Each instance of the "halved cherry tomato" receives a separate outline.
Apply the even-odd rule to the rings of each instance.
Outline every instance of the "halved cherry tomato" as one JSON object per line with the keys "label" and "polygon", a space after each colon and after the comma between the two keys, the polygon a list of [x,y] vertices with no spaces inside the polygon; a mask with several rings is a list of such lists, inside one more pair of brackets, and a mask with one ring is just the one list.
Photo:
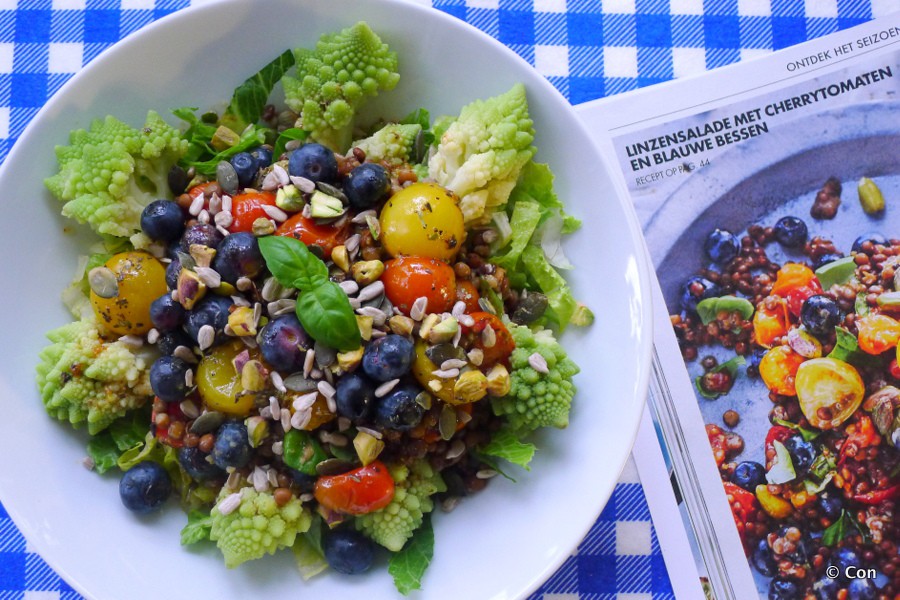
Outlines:
{"label": "halved cherry tomato", "polygon": [[274,193],[262,191],[254,191],[237,194],[232,197],[232,207],[231,212],[233,219],[232,225],[228,228],[230,232],[252,232],[252,226],[254,221],[259,218],[268,219],[269,217],[263,208],[264,205],[275,206],[275,201],[276,197]]}
{"label": "halved cherry tomato", "polygon": [[786,293],[787,308],[795,318],[799,318],[804,301],[811,296],[824,293],[817,279],[812,279],[809,284],[792,289]]}
{"label": "halved cherry tomato", "polygon": [[457,300],[457,286],[455,274],[452,267],[446,263],[435,259],[422,257],[398,257],[387,262],[381,278],[385,288],[385,294],[392,304],[408,316],[413,303],[420,297],[427,298],[427,313],[439,313],[449,311]]}
{"label": "halved cherry tomato", "polygon": [[775,282],[770,293],[785,298],[790,291],[806,286],[810,286],[814,280],[821,291],[821,286],[819,284],[814,272],[806,265],[798,263],[787,263],[777,273]]}
{"label": "halved cherry tomato", "polygon": [[730,482],[723,482],[724,488],[742,544],[745,548],[745,552],[749,552],[749,546],[746,537],[746,524],[755,521],[759,509],[759,505],[756,496],[752,493]]}
{"label": "halved cherry tomato", "polygon": [[860,349],[869,354],[876,355],[897,346],[900,335],[900,322],[884,314],[869,314],[856,319],[856,324],[858,332],[858,344]]}
{"label": "halved cherry tomato", "polygon": [[796,395],[795,379],[799,368],[805,359],[787,346],[778,346],[769,350],[763,357],[760,363],[759,372],[762,379],[767,388],[781,395],[792,396]]}
{"label": "halved cherry tomato", "polygon": [[[165,403],[165,410],[161,413],[154,408],[151,412],[151,421],[155,436],[161,443],[174,448],[181,448],[184,444],[182,437],[173,437],[169,435],[173,425],[177,422],[181,422],[181,430],[185,432],[185,422],[189,420],[182,411],[178,402],[171,403]],[[160,425],[157,416],[165,413],[168,417],[168,423],[164,425]],[[154,401],[154,407],[161,403],[159,401]]]}
{"label": "halved cherry tomato", "polygon": [[[463,327],[463,333],[468,334],[474,334],[473,346],[482,350],[484,356],[481,368],[490,367],[499,362],[507,362],[510,355],[515,348],[515,343],[509,331],[498,317],[488,312],[475,312],[470,315],[474,320],[474,324],[470,327]],[[483,332],[488,325],[493,329],[495,341],[492,346],[485,346]]]}
{"label": "halved cherry tomato", "polygon": [[478,302],[480,295],[472,282],[468,280],[463,280],[461,281],[457,281],[457,301],[461,301],[465,303],[466,309],[466,313],[478,312],[480,309]]}
{"label": "halved cherry tomato", "polygon": [[764,446],[766,461],[766,469],[770,468],[776,455],[774,444],[777,441],[782,443],[794,435],[794,430],[784,426],[778,425],[770,427],[764,442]]}
{"label": "halved cherry tomato", "polygon": [[777,339],[786,335],[790,324],[786,300],[776,297],[770,297],[759,303],[754,314],[752,322],[754,339],[757,344],[769,349]]}
{"label": "halved cherry tomato", "polygon": [[377,460],[368,465],[337,475],[320,477],[316,482],[314,493],[316,500],[327,509],[349,514],[360,515],[374,512],[388,505],[394,497],[395,489],[394,481],[385,465]]}
{"label": "halved cherry tomato", "polygon": [[293,237],[303,242],[308,246],[319,246],[328,257],[334,248],[344,243],[348,236],[349,221],[343,220],[340,225],[318,223],[315,219],[304,217],[301,213],[297,213],[276,228],[276,235]]}
{"label": "halved cherry tomato", "polygon": [[194,186],[187,191],[188,194],[192,200],[214,188],[220,190],[218,183],[215,181],[211,181],[213,182],[202,183]]}

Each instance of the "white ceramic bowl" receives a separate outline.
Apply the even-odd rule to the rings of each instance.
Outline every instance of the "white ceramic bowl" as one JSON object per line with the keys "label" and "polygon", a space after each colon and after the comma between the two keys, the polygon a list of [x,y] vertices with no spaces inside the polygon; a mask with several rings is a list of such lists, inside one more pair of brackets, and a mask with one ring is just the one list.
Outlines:
{"label": "white ceramic bowl", "polygon": [[372,599],[397,597],[385,568],[354,578],[328,574],[304,584],[294,569],[289,551],[227,571],[213,546],[186,549],[179,546],[179,531],[186,519],[174,505],[159,516],[140,520],[124,509],[117,495],[117,477],[97,475],[82,468],[86,435],[47,417],[41,405],[32,374],[47,331],[69,320],[59,298],[87,244],[72,223],[59,216],[60,204],[44,190],[42,180],[55,171],[54,145],[66,143],[68,132],[108,113],[138,125],[150,108],[165,112],[183,105],[207,107],[226,101],[237,84],[286,48],[313,45],[319,35],[365,20],[400,54],[402,83],[379,100],[373,112],[397,118],[422,105],[435,115],[454,114],[467,102],[506,91],[515,82],[525,83],[537,132],[538,159],[552,164],[559,194],[585,226],[568,241],[567,250],[577,268],[569,275],[576,295],[595,310],[597,322],[587,330],[566,332],[565,344],[583,370],[570,428],[546,432],[537,438],[540,448],[530,473],[519,473],[517,484],[497,477],[485,492],[463,502],[453,513],[436,515],[436,552],[419,597],[456,599],[522,598],[545,581],[576,547],[608,499],[632,445],[647,385],[650,344],[648,272],[635,219],[621,190],[565,99],[526,63],[496,41],[457,20],[433,10],[396,1],[228,0],[180,12],[149,26],[105,52],[61,89],[28,127],[0,170],[4,216],[0,228],[6,256],[0,270],[10,285],[0,316],[0,331],[7,350],[0,364],[0,393],[5,413],[0,425],[0,499],[33,548],[73,586],[88,598],[115,600],[165,597],[176,598],[348,598],[352,592]]}

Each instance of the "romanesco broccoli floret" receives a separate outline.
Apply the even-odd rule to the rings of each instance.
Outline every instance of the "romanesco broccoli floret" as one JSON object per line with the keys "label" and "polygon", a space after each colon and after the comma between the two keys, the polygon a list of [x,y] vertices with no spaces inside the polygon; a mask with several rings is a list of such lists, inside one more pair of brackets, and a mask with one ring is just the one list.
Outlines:
{"label": "romanesco broccoli floret", "polygon": [[516,84],[507,93],[484,100],[478,100],[464,107],[459,115],[440,136],[438,146],[429,161],[429,175],[439,184],[455,192],[461,199],[460,205],[467,224],[483,224],[488,222],[494,212],[504,207],[522,168],[532,157],[536,151],[532,144],[534,136],[533,123],[529,116],[525,89],[522,84]]}
{"label": "romanesco broccoli floret", "polygon": [[[227,568],[233,568],[247,561],[258,559],[279,549],[292,546],[298,533],[307,532],[312,522],[312,516],[297,497],[293,497],[285,504],[279,507],[272,493],[267,491],[259,492],[252,487],[244,487],[238,492],[233,492],[225,486],[220,493],[217,505],[212,509],[210,539],[216,543],[223,555]],[[224,514],[218,508],[228,501],[232,493],[239,494],[240,502],[238,507]]]}
{"label": "romanesco broccoli floret", "polygon": [[412,162],[415,151],[416,139],[422,131],[421,125],[415,124],[402,124],[392,123],[383,127],[367,138],[353,142],[352,146],[359,148],[365,152],[367,161],[382,161],[393,166]]}
{"label": "romanesco broccoli floret", "polygon": [[312,139],[339,152],[347,150],[351,137],[354,116],[365,101],[380,92],[393,89],[399,81],[397,56],[365,23],[361,22],[339,32],[323,36],[317,43],[315,50],[300,49],[295,52],[296,64],[296,77],[286,76],[282,79],[286,104],[300,115],[296,126],[309,132]]}
{"label": "romanesco broccoli floret", "polygon": [[80,129],[71,132],[68,146],[57,146],[56,150],[59,172],[44,181],[51,193],[64,202],[62,214],[83,223],[87,223],[98,233],[126,237],[140,231],[140,218],[143,208],[152,201],[168,193],[167,175],[169,170],[187,151],[188,142],[182,138],[180,132],[166,123],[156,112],[150,111],[143,126],[138,130],[111,116],[93,122],[89,130]]}
{"label": "romanesco broccoli floret", "polygon": [[446,491],[446,486],[438,472],[432,468],[426,460],[419,460],[408,467],[403,465],[388,467],[395,482],[395,495],[389,504],[380,510],[360,516],[355,520],[356,528],[377,543],[394,552],[401,550],[406,542],[421,525],[425,514],[433,511],[434,505],[431,497],[436,493]]}
{"label": "romanesco broccoli floret", "polygon": [[149,368],[153,361],[152,355],[132,351],[125,343],[118,341],[107,342],[101,338],[96,323],[91,319],[82,319],[51,331],[46,335],[52,343],[39,353],[40,362],[37,367],[37,382],[45,408],[51,416],[78,426],[86,422],[90,434],[96,434],[129,411],[141,407],[153,394],[149,379]]}
{"label": "romanesco broccoli floret", "polygon": [[[510,374],[511,389],[508,395],[492,400],[494,414],[506,416],[510,425],[515,432],[527,433],[539,428],[549,426],[564,428],[568,425],[570,407],[576,390],[571,378],[579,372],[579,367],[568,357],[566,352],[553,336],[551,330],[540,328],[533,330],[527,326],[518,326],[510,323],[509,327],[516,346],[510,358],[511,369]],[[535,352],[546,361],[548,373],[542,373],[532,366],[529,359]]]}

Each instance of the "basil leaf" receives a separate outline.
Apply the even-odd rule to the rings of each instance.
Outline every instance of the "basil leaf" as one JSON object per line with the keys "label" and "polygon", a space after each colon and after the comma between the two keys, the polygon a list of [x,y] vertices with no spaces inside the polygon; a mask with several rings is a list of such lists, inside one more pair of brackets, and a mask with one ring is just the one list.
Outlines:
{"label": "basil leaf", "polygon": [[414,590],[421,589],[421,580],[424,573],[433,558],[434,550],[434,534],[429,517],[426,517],[422,524],[400,552],[393,554],[389,562],[388,571],[393,577],[396,588],[401,594],[406,595]]}
{"label": "basil leaf", "polygon": [[267,267],[279,283],[286,287],[292,287],[304,290],[308,290],[328,281],[328,269],[322,261],[312,254],[304,243],[294,238],[283,236],[265,236],[258,240],[260,250],[266,262]]}
{"label": "basil leaf", "polygon": [[301,292],[297,300],[296,311],[297,316],[307,333],[317,341],[341,351],[353,350],[359,347],[361,338],[358,324],[353,310],[346,294],[337,284],[329,280],[316,287]]}
{"label": "basil leaf", "polygon": [[242,131],[247,125],[255,123],[261,118],[268,98],[274,86],[295,63],[295,57],[292,50],[287,50],[272,61],[234,90],[231,101],[222,120],[225,125],[236,131]]}
{"label": "basil leaf", "polygon": [[840,518],[836,521],[823,532],[822,541],[826,546],[834,546],[850,533],[850,527],[852,527],[851,518],[843,509]]}
{"label": "basil leaf", "polygon": [[180,535],[181,545],[190,545],[209,539],[212,525],[212,518],[208,511],[198,510],[193,510],[188,513],[188,522],[182,530]]}
{"label": "basil leaf", "polygon": [[881,367],[881,362],[879,357],[868,354],[859,349],[858,340],[853,334],[843,327],[835,327],[836,338],[836,342],[834,347],[827,357],[832,358],[846,362],[858,367]]}
{"label": "basil leaf", "polygon": [[780,419],[775,419],[774,422],[785,427],[798,431],[803,439],[808,442],[816,439],[822,433],[819,431],[813,431],[802,427],[794,423]]}
{"label": "basil leaf", "polygon": [[513,432],[506,428],[500,428],[492,437],[489,443],[479,450],[482,454],[502,459],[522,467],[527,470],[530,470],[529,464],[533,457],[536,449],[535,445],[530,443],[522,442]]}

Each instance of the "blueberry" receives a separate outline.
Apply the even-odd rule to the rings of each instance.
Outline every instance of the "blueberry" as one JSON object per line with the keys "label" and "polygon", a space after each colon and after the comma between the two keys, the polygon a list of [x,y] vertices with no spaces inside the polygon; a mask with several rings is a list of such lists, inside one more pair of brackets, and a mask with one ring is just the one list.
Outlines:
{"label": "blueberry", "polygon": [[172,482],[166,470],[156,462],[148,461],[142,461],[123,474],[119,484],[120,497],[125,507],[136,513],[147,514],[159,509],[172,493]]}
{"label": "blueberry", "polygon": [[696,312],[696,306],[701,300],[712,297],[716,297],[721,295],[721,289],[718,285],[707,279],[697,276],[695,276],[688,279],[682,287],[681,305],[682,309],[690,313]]}
{"label": "blueberry", "polygon": [[755,348],[747,358],[747,367],[746,372],[748,376],[753,377],[759,376],[759,367],[762,359],[765,355],[767,351],[765,348]]}
{"label": "blueberry", "polygon": [[205,325],[211,325],[215,331],[214,344],[222,342],[226,337],[224,329],[228,322],[228,318],[233,302],[229,297],[222,296],[215,294],[208,294],[197,303],[192,310],[188,311],[185,317],[184,328],[195,344],[199,344],[198,338],[200,329]]}
{"label": "blueberry", "polygon": [[343,190],[349,201],[351,207],[360,211],[373,208],[386,197],[391,188],[390,176],[385,168],[375,163],[363,163],[352,170],[347,177],[343,186]]}
{"label": "blueberry", "polygon": [[820,508],[825,517],[834,521],[840,517],[843,506],[843,502],[839,494],[834,494],[829,491],[818,495],[817,500]]}
{"label": "blueberry", "polygon": [[326,533],[323,540],[323,553],[330,567],[340,573],[350,575],[364,573],[373,565],[375,550],[374,543],[361,534],[351,529],[343,528]]}
{"label": "blueberry", "polygon": [[750,558],[750,562],[753,567],[763,575],[770,577],[774,576],[778,572],[776,559],[766,539],[761,539],[753,550]]}
{"label": "blueberry", "polygon": [[812,266],[813,270],[817,270],[823,266],[830,263],[838,260],[845,257],[841,254],[837,253],[829,253],[820,256],[814,260]]}
{"label": "blueberry", "polygon": [[406,383],[396,387],[376,404],[373,417],[376,424],[383,428],[401,431],[408,431],[420,423],[424,413],[423,407],[415,399],[422,390],[414,384]]}
{"label": "blueberry", "polygon": [[182,194],[187,190],[190,180],[184,168],[176,164],[170,168],[167,174],[167,182],[170,190],[174,196],[178,196]]}
{"label": "blueberry", "polygon": [[807,471],[811,466],[817,455],[817,451],[811,442],[805,440],[799,435],[795,435],[788,438],[784,441],[784,445],[790,454],[792,463],[798,475]]}
{"label": "blueberry", "polygon": [[219,246],[212,264],[213,269],[218,272],[224,281],[235,284],[240,277],[254,278],[265,268],[265,262],[259,248],[257,238],[249,232],[239,232],[226,236]]}
{"label": "blueberry", "polygon": [[797,217],[791,216],[787,216],[780,219],[775,225],[773,229],[775,239],[784,247],[795,248],[802,246],[806,241],[808,237],[808,228],[804,221]]}
{"label": "blueberry", "polygon": [[277,370],[290,372],[302,368],[307,350],[312,347],[312,341],[294,314],[288,314],[277,317],[266,324],[260,333],[259,340],[260,350],[267,363]]}
{"label": "blueberry", "polygon": [[245,152],[239,152],[230,158],[229,161],[237,174],[239,186],[243,188],[251,187],[256,177],[259,167],[257,160],[251,153]]}
{"label": "blueberry", "polygon": [[833,552],[828,565],[838,569],[838,579],[845,582],[849,579],[846,576],[848,569],[858,569],[862,565],[861,560],[857,553],[850,548],[842,547]]}
{"label": "blueberry", "polygon": [[190,246],[194,244],[206,246],[215,249],[223,241],[224,237],[213,225],[209,224],[198,223],[186,228],[181,238],[181,250],[187,254],[190,250]]}
{"label": "blueberry", "polygon": [[184,318],[185,311],[181,304],[173,299],[169,292],[161,296],[152,302],[150,308],[150,318],[154,327],[161,332],[171,331],[177,329],[181,324]]}
{"label": "blueberry", "polygon": [[768,597],[769,600],[798,600],[802,597],[800,587],[792,580],[777,577],[772,579],[769,586]]}
{"label": "blueberry", "polygon": [[872,580],[867,578],[862,578],[858,579],[853,579],[849,584],[847,588],[847,600],[875,600],[878,594],[878,590]]}
{"label": "blueberry", "polygon": [[843,318],[841,311],[836,302],[827,296],[818,294],[806,299],[801,307],[800,318],[803,325],[811,334],[824,336],[831,333],[836,326],[840,324]]}
{"label": "blueberry", "polygon": [[375,402],[374,385],[368,378],[354,371],[339,378],[336,385],[335,400],[338,414],[355,421],[365,418],[369,414],[371,407]]}
{"label": "blueberry", "polygon": [[766,474],[765,467],[757,462],[747,461],[738,464],[731,476],[731,482],[754,494],[757,486],[766,483]]}
{"label": "blueberry", "polygon": [[247,429],[243,422],[237,421],[229,421],[222,425],[216,432],[214,445],[211,454],[215,465],[223,470],[233,466],[236,470],[243,467],[249,462],[251,456],[251,448],[249,442]]}
{"label": "blueberry", "polygon": [[273,160],[273,155],[271,147],[266,146],[260,146],[250,151],[251,156],[255,158],[259,169],[265,168],[271,165]]}
{"label": "blueberry", "polygon": [[156,344],[157,348],[162,355],[167,356],[172,355],[175,349],[179,346],[183,346],[190,348],[195,344],[183,330],[179,329],[167,332],[162,332]]}
{"label": "blueberry", "polygon": [[174,201],[162,199],[153,201],[144,208],[141,215],[141,228],[146,235],[152,239],[169,242],[178,239],[184,231],[184,214],[180,206]]}
{"label": "blueberry", "polygon": [[403,336],[395,334],[392,334],[379,338],[368,344],[364,352],[362,363],[363,371],[371,378],[380,382],[386,382],[406,374],[409,370],[415,355],[414,345],[410,340]]}
{"label": "blueberry", "polygon": [[704,244],[704,250],[707,256],[716,264],[726,264],[736,257],[739,251],[740,247],[738,240],[735,235],[728,231],[717,228],[709,234]]}
{"label": "blueberry", "polygon": [[177,281],[181,271],[181,265],[180,260],[176,255],[167,266],[165,276],[167,285],[169,289],[175,289],[177,286]]}
{"label": "blueberry", "polygon": [[840,587],[836,579],[831,578],[826,575],[814,583],[812,586],[813,593],[815,594],[816,600],[836,600]]}
{"label": "blueberry", "polygon": [[285,466],[293,482],[299,489],[300,493],[309,493],[314,491],[317,478],[315,475],[311,475],[304,473],[300,470]]}
{"label": "blueberry", "polygon": [[189,391],[185,380],[185,376],[190,367],[184,360],[171,356],[161,356],[152,363],[149,377],[152,390],[155,395],[165,402],[179,402],[185,399]]}
{"label": "blueberry", "polygon": [[288,171],[291,176],[299,176],[317,182],[334,183],[338,177],[338,168],[336,159],[333,151],[322,145],[314,143],[309,143],[302,146],[291,153],[289,158]]}
{"label": "blueberry", "polygon": [[885,246],[889,245],[888,240],[882,234],[875,232],[869,232],[858,237],[853,243],[851,249],[854,252],[861,252],[862,246],[865,242],[869,242],[873,245],[880,245]]}
{"label": "blueberry", "polygon": [[199,447],[190,447],[184,446],[178,450],[178,461],[187,474],[197,481],[207,481],[223,478],[227,475],[224,470],[207,460],[208,454],[200,450]]}

